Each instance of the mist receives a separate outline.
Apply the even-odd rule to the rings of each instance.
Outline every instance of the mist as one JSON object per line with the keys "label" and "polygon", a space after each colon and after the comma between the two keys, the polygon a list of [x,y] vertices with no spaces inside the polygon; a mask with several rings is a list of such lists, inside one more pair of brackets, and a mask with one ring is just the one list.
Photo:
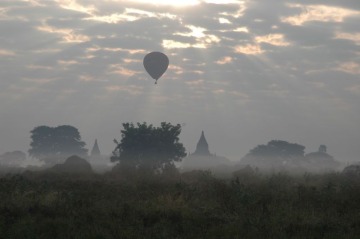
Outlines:
{"label": "mist", "polygon": [[[351,162],[359,160],[359,86],[358,81],[359,71],[357,23],[359,12],[359,6],[342,1],[327,2],[319,1],[315,4],[271,1],[239,1],[219,3],[199,2],[190,6],[171,6],[159,3],[149,4],[129,1],[118,3],[111,1],[104,3],[78,0],[74,6],[69,3],[29,1],[1,1],[0,27],[3,39],[0,44],[0,121],[0,154],[17,150],[25,152],[29,149],[29,131],[38,125],[73,125],[79,129],[85,142],[90,146],[97,137],[105,154],[111,154],[113,147],[112,139],[118,137],[122,122],[147,122],[155,124],[163,121],[185,124],[180,138],[190,152],[194,151],[200,133],[203,129],[211,140],[211,152],[225,157],[233,161],[239,161],[252,147],[277,139],[300,144],[306,146],[306,153],[315,152],[321,143],[326,145],[333,156],[340,162]],[[170,64],[156,85],[142,64],[144,56],[153,51],[160,51],[168,56]]]}
{"label": "mist", "polygon": [[0,0],[0,235],[6,238],[239,238],[358,238],[360,231],[360,146],[360,82],[359,33],[360,3],[353,0],[316,1],[240,0],[217,1],[213,0],[164,1],[120,0],[97,1],[93,0]]}
{"label": "mist", "polygon": [[[266,143],[258,144],[247,150],[247,154],[239,155],[237,161],[211,151],[214,147],[212,138],[208,141],[205,132],[201,130],[197,143],[188,148],[184,147],[184,154],[178,160],[173,162],[175,167],[181,172],[187,172],[195,170],[203,170],[211,172],[219,176],[231,177],[235,173],[242,170],[252,170],[261,173],[271,173],[284,172],[297,175],[305,173],[319,173],[340,172],[350,165],[357,165],[359,161],[345,162],[334,157],[326,145],[320,145],[317,150],[307,153],[305,146],[283,140],[272,140]],[[121,165],[121,161],[112,160],[117,147],[115,142],[121,142],[113,139],[112,153],[104,151],[100,140],[95,139],[91,148],[86,144],[77,128],[70,125],[61,125],[54,127],[42,125],[32,129],[29,136],[30,140],[29,149],[24,152],[20,150],[10,151],[0,155],[0,165],[3,173],[9,172],[40,171],[58,171],[55,169],[64,167],[70,170],[78,168],[87,167],[89,172],[101,174],[115,170],[117,166]],[[138,147],[139,152],[145,147],[152,148],[157,147],[138,142],[141,146],[137,146],[137,141],[130,141],[133,147]],[[179,136],[176,140],[182,145],[182,131],[186,124],[178,124]],[[79,157],[80,167],[76,162],[72,165],[71,157]],[[123,129],[116,135],[122,135],[122,141],[125,135]],[[151,157],[160,158],[161,154],[156,152]],[[172,148],[168,147],[161,146],[161,150],[166,151]],[[151,162],[152,159],[148,158],[144,154],[145,162]],[[155,138],[152,143],[163,140]],[[140,140],[143,136],[139,135],[136,140]],[[151,123],[148,127],[153,127]]]}

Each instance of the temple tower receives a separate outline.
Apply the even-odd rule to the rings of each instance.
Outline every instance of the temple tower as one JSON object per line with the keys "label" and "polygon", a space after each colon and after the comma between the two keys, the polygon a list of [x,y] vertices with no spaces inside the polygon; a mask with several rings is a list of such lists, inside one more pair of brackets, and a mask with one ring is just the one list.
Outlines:
{"label": "temple tower", "polygon": [[197,144],[195,152],[191,154],[187,157],[183,159],[182,164],[182,169],[186,171],[187,170],[201,169],[205,169],[207,170],[216,168],[218,166],[230,165],[232,163],[227,158],[215,155],[210,153],[208,144],[204,134],[204,131],[202,131],[201,136]]}
{"label": "temple tower", "polygon": [[99,157],[101,155],[100,152],[99,147],[97,141],[97,139],[96,139],[93,147],[91,151],[91,155],[89,156],[94,157]]}
{"label": "temple tower", "polygon": [[210,156],[209,148],[208,144],[204,135],[204,131],[203,130],[200,138],[197,144],[195,152],[194,151],[193,155]]}

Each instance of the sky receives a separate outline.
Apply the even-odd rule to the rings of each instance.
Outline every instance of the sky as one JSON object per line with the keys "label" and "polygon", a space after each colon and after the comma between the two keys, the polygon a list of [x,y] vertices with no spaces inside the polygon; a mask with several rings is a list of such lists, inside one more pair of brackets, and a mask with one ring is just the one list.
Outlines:
{"label": "sky", "polygon": [[[238,161],[254,147],[274,139],[305,145],[307,153],[316,151],[322,143],[337,160],[346,162],[360,159],[360,0],[241,0],[182,0],[178,1],[162,0],[147,1],[143,0],[0,0],[0,154],[15,150],[28,151],[30,142],[30,131],[39,124],[54,127],[61,125],[71,125],[77,128],[90,151],[96,138],[102,154],[110,154],[115,147],[113,139],[121,139],[120,131],[124,122],[147,122],[157,126],[164,121],[182,125],[181,141],[189,153],[193,153],[203,129],[209,145],[210,152]],[[169,67],[156,86],[143,67],[143,57],[151,51],[160,51],[167,55],[170,62]]]}

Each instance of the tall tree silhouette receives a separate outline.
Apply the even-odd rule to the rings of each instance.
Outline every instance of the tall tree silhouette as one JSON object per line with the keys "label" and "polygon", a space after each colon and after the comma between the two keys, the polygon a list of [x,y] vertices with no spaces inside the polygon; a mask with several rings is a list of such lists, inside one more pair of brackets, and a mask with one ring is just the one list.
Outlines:
{"label": "tall tree silhouette", "polygon": [[35,127],[31,132],[31,141],[30,145],[31,147],[28,152],[30,156],[42,160],[46,158],[53,157],[62,157],[64,158],[73,155],[85,156],[87,154],[87,150],[85,147],[86,144],[82,141],[78,129],[72,126],[68,125],[64,125],[56,127],[42,126]]}
{"label": "tall tree silhouette", "polygon": [[181,132],[181,124],[173,125],[169,123],[162,122],[160,127],[153,127],[153,125],[148,125],[144,122],[135,124],[131,123],[124,123],[121,132],[122,138],[120,142],[113,140],[117,145],[111,158],[112,161],[120,161],[120,165],[126,165],[135,168],[145,168],[153,170],[162,169],[173,166],[175,161],[181,161],[182,158],[186,156],[185,149],[182,143],[179,142],[179,136]]}
{"label": "tall tree silhouette", "polygon": [[257,145],[254,149],[250,150],[248,154],[240,160],[242,163],[255,164],[266,164],[275,166],[276,165],[280,165],[290,160],[299,159],[304,159],[304,153],[305,147],[301,145],[280,140],[273,140],[264,145]]}

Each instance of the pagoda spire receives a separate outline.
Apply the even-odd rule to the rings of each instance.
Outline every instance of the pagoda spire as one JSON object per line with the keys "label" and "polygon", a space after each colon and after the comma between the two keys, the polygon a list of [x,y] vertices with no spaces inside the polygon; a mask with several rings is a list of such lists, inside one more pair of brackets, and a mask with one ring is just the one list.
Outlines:
{"label": "pagoda spire", "polygon": [[93,147],[91,151],[91,157],[93,157],[100,156],[100,152],[99,147],[97,141],[97,139],[95,139],[95,142]]}
{"label": "pagoda spire", "polygon": [[206,156],[211,155],[209,151],[209,147],[205,137],[204,135],[204,131],[202,131],[201,136],[197,144],[196,149],[194,153],[194,155],[204,155]]}

